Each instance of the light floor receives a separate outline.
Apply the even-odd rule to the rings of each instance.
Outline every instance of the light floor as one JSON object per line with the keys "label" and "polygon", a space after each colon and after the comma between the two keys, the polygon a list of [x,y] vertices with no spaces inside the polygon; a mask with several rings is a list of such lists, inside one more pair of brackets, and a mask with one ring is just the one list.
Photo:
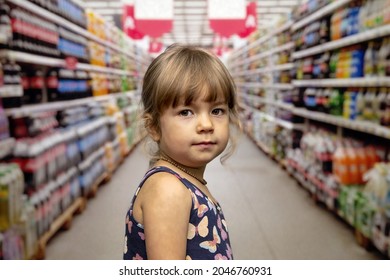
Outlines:
{"label": "light floor", "polygon": [[[234,258],[240,260],[256,259],[285,260],[297,259],[301,260],[314,259],[382,259],[383,257],[374,251],[369,252],[359,246],[355,240],[352,228],[323,207],[316,205],[310,197],[307,191],[302,188],[292,179],[274,162],[262,153],[244,134],[235,153],[223,167],[217,159],[208,166],[205,177],[212,193],[222,205],[229,227]],[[81,215],[75,216],[70,230],[59,232],[49,243],[46,249],[46,259],[67,260],[65,259],[113,260],[122,258],[125,214],[134,191],[148,166],[148,159],[141,143],[127,158],[115,173],[110,182],[100,187],[95,198],[88,200],[87,207]]]}

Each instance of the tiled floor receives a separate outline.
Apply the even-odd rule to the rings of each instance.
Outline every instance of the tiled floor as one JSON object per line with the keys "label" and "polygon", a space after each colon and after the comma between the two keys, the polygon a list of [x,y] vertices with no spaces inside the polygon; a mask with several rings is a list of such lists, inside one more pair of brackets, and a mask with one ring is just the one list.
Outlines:
{"label": "tiled floor", "polygon": [[[236,152],[223,167],[217,159],[208,166],[205,177],[209,183],[209,188],[222,205],[229,225],[230,235],[235,259],[349,259],[382,259],[376,252],[368,252],[356,243],[352,229],[330,212],[314,203],[308,194],[275,163],[264,155],[246,136],[242,136]],[[46,259],[122,259],[124,223],[125,213],[136,186],[142,177],[148,166],[147,156],[140,144],[118,169],[110,182],[100,188],[95,198],[89,200],[85,212],[75,218],[71,229],[56,235],[49,243],[46,250]]]}

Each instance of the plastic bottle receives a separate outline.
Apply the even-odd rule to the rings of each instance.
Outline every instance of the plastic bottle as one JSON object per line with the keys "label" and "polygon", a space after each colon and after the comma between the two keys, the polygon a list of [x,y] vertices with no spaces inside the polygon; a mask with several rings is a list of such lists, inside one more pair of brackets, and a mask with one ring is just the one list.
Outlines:
{"label": "plastic bottle", "polygon": [[369,88],[365,95],[364,96],[364,100],[365,102],[363,112],[363,119],[366,120],[373,120],[374,118],[374,107],[373,103],[375,98],[375,93],[373,88]]}
{"label": "plastic bottle", "polygon": [[10,13],[10,9],[8,5],[6,4],[4,0],[0,0],[0,35],[1,33],[0,40],[0,48],[6,47],[9,43],[12,38],[12,34],[11,23],[9,15]]}
{"label": "plastic bottle", "polygon": [[364,118],[363,113],[365,105],[364,90],[365,89],[361,88],[357,96],[356,107],[357,105],[356,118],[358,120],[363,120]]}
{"label": "plastic bottle", "polygon": [[363,184],[364,182],[363,177],[366,172],[368,169],[368,159],[365,150],[365,148],[361,147],[357,147],[356,149],[356,153],[358,165],[359,175],[359,184]]}
{"label": "plastic bottle", "polygon": [[348,165],[349,164],[345,148],[342,145],[338,146],[334,154],[333,159],[333,163],[334,169],[333,167],[334,174],[338,179],[341,184],[345,184],[346,185],[350,184],[350,177]]}
{"label": "plastic bottle", "polygon": [[374,75],[374,42],[372,41],[370,41],[367,49],[365,53],[364,60],[364,76],[367,77],[373,77]]}
{"label": "plastic bottle", "polygon": [[368,166],[367,164],[368,169],[371,169],[375,164],[375,163],[379,161],[379,159],[378,155],[377,155],[374,147],[370,145],[365,148],[366,155]]}
{"label": "plastic bottle", "polygon": [[360,33],[365,31],[366,30],[366,26],[367,10],[367,1],[363,0],[360,8],[358,20],[359,27],[359,31]]}
{"label": "plastic bottle", "polygon": [[378,118],[380,125],[386,126],[387,125],[386,118],[386,101],[387,93],[386,88],[381,88],[379,93],[377,97],[379,105],[378,112]]}
{"label": "plastic bottle", "polygon": [[355,150],[356,149],[351,146],[350,146],[345,149],[346,155],[346,160],[348,167],[349,173],[349,177],[347,181],[350,184],[357,184],[361,181],[360,176],[359,167],[359,163],[357,155]]}
{"label": "plastic bottle", "polygon": [[383,125],[390,127],[390,90],[388,90],[386,98],[386,106],[384,119],[384,123],[386,123]]}
{"label": "plastic bottle", "polygon": [[390,38],[386,38],[382,40],[382,43],[378,53],[378,67],[377,72],[378,70],[378,76],[382,77],[386,76],[387,72],[386,74],[387,67],[389,67],[390,61]]}

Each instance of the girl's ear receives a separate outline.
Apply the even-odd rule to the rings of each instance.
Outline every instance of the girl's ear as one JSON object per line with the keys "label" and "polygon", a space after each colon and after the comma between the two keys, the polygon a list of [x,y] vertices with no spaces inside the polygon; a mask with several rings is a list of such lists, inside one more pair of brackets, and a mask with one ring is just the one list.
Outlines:
{"label": "girl's ear", "polygon": [[155,125],[153,122],[153,120],[151,114],[148,113],[144,115],[144,119],[145,127],[147,131],[150,136],[155,142],[159,142],[160,138],[160,133],[156,123]]}

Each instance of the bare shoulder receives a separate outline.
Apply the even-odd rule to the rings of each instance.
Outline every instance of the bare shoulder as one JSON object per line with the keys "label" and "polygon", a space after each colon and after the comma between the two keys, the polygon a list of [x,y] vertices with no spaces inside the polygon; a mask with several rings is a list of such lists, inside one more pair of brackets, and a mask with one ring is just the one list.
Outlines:
{"label": "bare shoulder", "polygon": [[192,200],[190,192],[177,177],[169,173],[163,172],[158,172],[149,177],[141,191],[145,191],[142,195],[142,202],[141,209],[144,228],[146,248],[148,259],[185,259],[189,218],[192,204]]}
{"label": "bare shoulder", "polygon": [[149,177],[145,182],[142,188],[143,194],[143,202],[148,204],[153,202],[170,201],[171,203],[176,202],[181,202],[186,204],[191,203],[191,196],[189,191],[183,184],[175,175],[165,172],[158,172]]}

